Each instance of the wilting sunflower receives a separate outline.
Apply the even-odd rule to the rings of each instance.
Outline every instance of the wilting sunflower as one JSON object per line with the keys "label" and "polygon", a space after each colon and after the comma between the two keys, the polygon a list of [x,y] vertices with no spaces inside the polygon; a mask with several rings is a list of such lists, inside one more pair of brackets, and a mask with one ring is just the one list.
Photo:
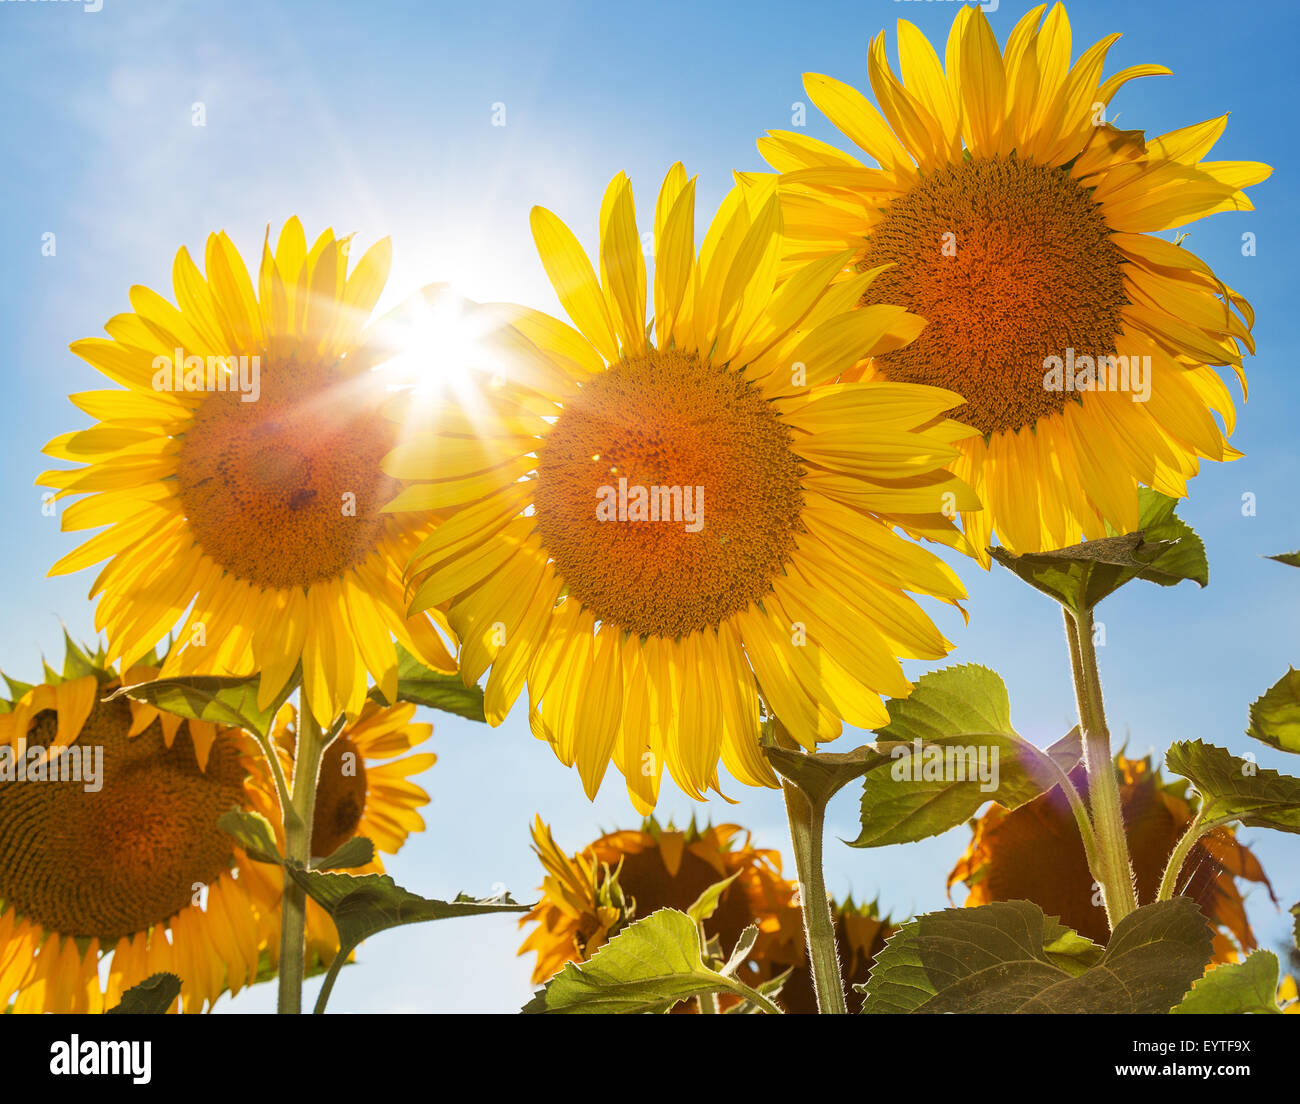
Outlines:
{"label": "wilting sunflower", "polygon": [[327,726],[339,712],[358,713],[371,679],[394,698],[398,663],[392,637],[436,670],[455,670],[436,628],[441,613],[405,617],[401,567],[429,529],[428,518],[397,519],[379,511],[395,489],[378,464],[394,443],[394,426],[376,410],[386,391],[371,367],[392,353],[381,326],[361,331],[386,281],[392,251],[387,238],[371,248],[348,276],[349,241],[324,231],[309,251],[296,217],[285,224],[274,252],[265,241],[256,290],[233,244],[223,232],[207,238],[206,279],[182,247],[172,272],[177,306],[143,286],[130,289],[133,313],[115,315],[105,326],[110,338],[78,341],[70,348],[122,388],[70,396],[98,424],[51,441],[47,454],[85,466],[44,473],[37,482],[58,489],[58,496],[86,495],[62,513],[64,530],[109,527],[54,564],[51,574],[71,572],[107,559],[90,592],[99,598],[95,625],[107,634],[110,659],[132,666],[189,612],[163,674],[261,674],[261,706],[269,705],[300,663],[305,697],[319,722]]}
{"label": "wilting sunflower", "polygon": [[254,808],[268,795],[253,792],[257,747],[242,732],[182,718],[129,699],[101,700],[119,686],[157,677],[157,667],[141,664],[121,678],[107,668],[103,654],[90,654],[70,643],[62,676],[48,670],[40,686],[9,682],[14,701],[0,703],[0,1011],[11,1004],[14,1012],[100,1012],[117,1005],[125,989],[162,970],[180,975],[184,1010],[195,1012],[259,979],[259,959],[265,948],[261,931],[269,898],[245,877],[250,861],[216,822],[231,807]]}
{"label": "wilting sunflower", "polygon": [[[429,803],[429,795],[409,779],[437,762],[433,752],[406,754],[429,739],[434,726],[413,721],[416,705],[404,702],[388,708],[369,700],[357,720],[347,725],[323,755],[319,774],[311,838],[312,856],[325,858],[356,836],[367,838],[375,845],[376,855],[370,863],[349,870],[354,874],[383,873],[382,854],[395,855],[411,834],[425,828],[419,810]],[[273,965],[279,958],[279,907],[284,880],[278,868],[250,861],[247,879],[258,886],[259,895],[278,906],[267,911],[265,935]],[[338,950],[338,936],[332,920],[314,900],[307,900],[307,968],[329,965]],[[254,790],[254,808],[272,823],[281,849],[284,843],[274,789],[264,759],[253,765],[260,784]],[[291,773],[296,736],[296,711],[292,705],[284,705],[276,718],[272,736],[287,778]]]}
{"label": "wilting sunflower", "polygon": [[731,194],[695,256],[694,184],[676,164],[663,183],[656,207],[653,339],[646,324],[647,274],[629,181],[622,173],[611,182],[601,208],[599,279],[573,234],[553,213],[535,207],[531,223],[544,268],[576,327],[525,308],[498,308],[509,324],[490,338],[502,361],[496,378],[465,384],[466,395],[408,433],[384,467],[409,485],[389,510],[450,512],[411,560],[415,611],[450,602],[449,618],[462,642],[461,675],[470,683],[492,666],[485,690],[488,721],[498,725],[527,684],[531,725],[594,796],[612,757],[642,813],[654,807],[663,765],[691,796],[717,785],[718,760],[744,784],[776,784],[759,748],[759,695],[805,748],[839,735],[842,720],[867,729],[888,721],[879,695],[907,692],[898,656],[938,658],[951,647],[905,590],[956,601],[964,592],[952,570],[895,530],[952,539],[948,513],[976,504],[970,490],[944,470],[958,454],[953,441],[971,431],[944,418],[954,393],[910,384],[834,382],[864,354],[898,348],[916,335],[921,324],[897,306],[852,310],[874,278],[869,272],[830,287],[850,254],[808,265],[774,291],[782,228],[776,196]]}
{"label": "wilting sunflower", "polygon": [[[570,858],[556,845],[549,829],[538,817],[533,828],[534,848],[546,872],[538,905],[520,921],[521,928],[535,925],[518,952],[538,955],[531,982],[543,985],[569,962],[587,961],[625,924],[663,908],[687,910],[707,888],[729,877],[737,878],[723,893],[718,910],[703,924],[707,937],[716,937],[724,954],[730,951],[743,929],[754,923],[760,932],[743,968],[746,984],[759,985],[785,976],[777,1001],[786,1012],[817,1012],[796,884],[782,877],[780,853],[753,847],[748,832],[733,823],[676,831],[648,818],[639,829],[607,833]],[[843,979],[847,988],[867,980],[874,957],[894,929],[873,905],[856,905],[851,901],[833,906]],[[679,1011],[694,1011],[693,1001],[677,1006]],[[724,1007],[736,1001],[723,997]]]}
{"label": "wilting sunflower", "polygon": [[[948,877],[949,889],[960,880],[970,888],[965,906],[1027,898],[1087,937],[1103,944],[1109,936],[1105,910],[1094,902],[1096,894],[1074,818],[1063,795],[1056,788],[1010,813],[996,804],[973,823],[973,841]],[[1191,851],[1180,873],[1176,893],[1193,898],[1215,928],[1214,961],[1229,962],[1257,947],[1236,879],[1263,884],[1272,897],[1272,888],[1256,856],[1236,838],[1234,830],[1224,826],[1204,835]],[[1148,759],[1131,760],[1119,755],[1116,764],[1122,808],[1139,903],[1153,902],[1170,854],[1193,818],[1187,781],[1180,779],[1165,784]],[[1081,766],[1071,776],[1081,793],[1087,794],[1087,775]]]}
{"label": "wilting sunflower", "polygon": [[1251,306],[1181,244],[1154,235],[1222,211],[1253,209],[1243,190],[1271,172],[1258,162],[1204,160],[1226,125],[1227,115],[1153,138],[1103,122],[1105,106],[1129,79],[1170,71],[1154,64],[1130,67],[1102,81],[1102,67],[1116,33],[1093,45],[1070,67],[1071,38],[1066,12],[1060,4],[1028,11],[1000,50],[983,12],[961,4],[948,39],[945,71],[930,44],[911,23],[898,21],[901,82],[888,65],[883,31],[871,45],[868,74],[880,111],[850,86],[818,73],[805,76],[807,94],[878,167],[801,134],[775,131],[758,142],[763,155],[781,175],[789,267],[850,250],[859,270],[892,265],[872,286],[867,302],[894,302],[929,320],[918,340],[876,358],[865,370],[873,378],[938,385],[964,395],[967,405],[953,415],[981,432],[961,442],[956,471],[978,491],[985,510],[962,517],[968,538],[981,559],[995,531],[1004,547],[1028,553],[1138,528],[1138,483],[1180,498],[1201,459],[1235,459],[1215,412],[1230,435],[1235,417],[1231,396],[1213,366],[1231,365],[1245,387],[1242,346],[1253,352]]}

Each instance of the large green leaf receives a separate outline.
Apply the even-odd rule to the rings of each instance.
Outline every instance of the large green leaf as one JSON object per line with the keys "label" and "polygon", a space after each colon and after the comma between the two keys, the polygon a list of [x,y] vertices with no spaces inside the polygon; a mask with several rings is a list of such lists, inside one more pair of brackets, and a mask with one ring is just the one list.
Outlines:
{"label": "large green leaf", "polygon": [[1101,953],[1027,901],[1012,901],[928,914],[902,926],[878,956],[869,981],[858,989],[865,994],[864,1013],[1164,1013],[1178,1003],[1212,957],[1212,931],[1192,900],[1178,898],[1140,908],[1119,922],[1106,949]]}
{"label": "large green leaf", "polygon": [[527,912],[531,906],[518,903],[509,898],[474,899],[462,894],[451,901],[429,899],[410,892],[397,885],[390,876],[378,874],[356,875],[308,870],[291,863],[288,868],[294,880],[330,914],[346,953],[370,936],[397,926],[428,921],[478,915]]}
{"label": "large green leaf", "polygon": [[123,687],[109,696],[109,700],[122,696],[127,696],[180,716],[244,729],[264,737],[268,734],[275,715],[299,683],[299,676],[294,674],[266,709],[259,709],[257,703],[261,677],[241,678],[217,676],[190,676],[165,678]]}
{"label": "large green leaf", "polygon": [[1247,731],[1248,735],[1280,750],[1296,753],[1300,753],[1300,672],[1291,667],[1284,676],[1250,706],[1250,723]]}
{"label": "large green leaf", "polygon": [[1191,579],[1203,587],[1208,584],[1208,564],[1203,543],[1193,530],[1174,515],[1175,500],[1144,487],[1140,489],[1139,530],[1041,553],[1017,554],[998,548],[988,550],[995,559],[1032,586],[1049,595],[1072,611],[1079,612],[1092,607],[1129,581],[1139,578],[1167,587]]}
{"label": "large green leaf", "polygon": [[967,821],[983,804],[993,799],[1012,810],[1051,789],[1060,779],[1053,762],[1066,774],[1077,764],[1082,751],[1076,730],[1044,752],[1021,740],[1010,723],[1008,694],[1000,676],[986,667],[970,664],[942,669],[921,677],[908,697],[887,702],[891,724],[878,731],[877,753],[892,762],[865,775],[861,808],[861,833],[852,846],[873,847],[918,840],[939,834]]}
{"label": "large green leaf", "polygon": [[1235,757],[1226,749],[1199,741],[1175,742],[1166,755],[1166,765],[1170,770],[1189,779],[1202,797],[1201,820],[1238,820],[1249,826],[1267,827],[1286,832],[1300,833],[1300,779],[1261,767],[1249,760]]}
{"label": "large green leaf", "polygon": [[1279,979],[1279,960],[1272,952],[1257,949],[1242,962],[1218,965],[1196,981],[1181,1003],[1171,1010],[1175,1014],[1225,1014],[1280,1013],[1277,998]]}
{"label": "large green leaf", "polygon": [[[663,1013],[681,1001],[706,994],[731,993],[755,1002],[759,994],[724,972],[713,971],[704,961],[697,923],[683,912],[664,908],[627,926],[583,964],[569,963],[521,1010],[526,1013]],[[728,970],[739,964],[734,955]]]}
{"label": "large green leaf", "polygon": [[[458,674],[444,674],[427,668],[399,644],[397,648],[398,662],[398,681],[396,701],[413,703],[457,715],[480,722],[486,722],[483,690],[476,686],[466,686]],[[371,688],[370,697],[383,705],[391,705],[378,688]]]}
{"label": "large green leaf", "polygon": [[1269,556],[1268,558],[1291,566],[1300,567],[1300,551],[1288,553]]}
{"label": "large green leaf", "polygon": [[173,973],[157,973],[145,979],[124,992],[120,1003],[114,1008],[107,1010],[106,1014],[166,1014],[175,1004],[181,991],[181,979]]}

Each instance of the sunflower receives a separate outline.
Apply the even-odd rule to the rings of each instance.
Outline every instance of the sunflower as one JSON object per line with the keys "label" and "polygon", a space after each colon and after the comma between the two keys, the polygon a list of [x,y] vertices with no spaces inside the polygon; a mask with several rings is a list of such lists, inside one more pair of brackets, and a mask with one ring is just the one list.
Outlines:
{"label": "sunflower", "polygon": [[[971,845],[948,876],[949,889],[960,880],[969,887],[966,907],[1007,900],[1030,899],[1083,935],[1103,944],[1109,936],[1105,911],[1094,903],[1095,891],[1074,817],[1058,788],[1011,812],[996,804],[974,821]],[[1272,887],[1256,856],[1238,840],[1233,829],[1223,826],[1203,836],[1190,853],[1180,874],[1176,892],[1194,899],[1215,929],[1214,962],[1231,962],[1257,947],[1236,879],[1262,884],[1272,897]],[[1187,781],[1180,779],[1166,784],[1148,759],[1132,760],[1120,755],[1116,761],[1122,808],[1139,901],[1154,901],[1169,854],[1193,818]],[[1083,793],[1087,789],[1086,774],[1080,766],[1070,777]]]}
{"label": "sunflower", "polygon": [[1226,460],[1240,456],[1227,442],[1236,413],[1215,366],[1232,366],[1245,390],[1243,347],[1253,352],[1251,307],[1195,254],[1157,234],[1222,211],[1254,209],[1242,189],[1267,177],[1270,167],[1256,162],[1203,160],[1226,127],[1226,115],[1154,138],[1103,121],[1106,104],[1133,77],[1170,73],[1160,65],[1138,65],[1101,80],[1105,56],[1118,33],[1092,46],[1071,67],[1069,18],[1059,5],[1035,7],[1018,22],[1001,52],[982,10],[960,5],[948,39],[945,70],[921,31],[905,20],[898,23],[901,82],[889,67],[883,31],[870,46],[869,77],[880,111],[854,88],[824,75],[806,74],[806,92],[843,134],[874,159],[877,168],[803,134],[771,132],[758,145],[779,176],[787,234],[787,269],[849,250],[858,269],[889,265],[864,301],[898,303],[929,321],[918,339],[863,366],[868,378],[937,385],[962,394],[967,404],[954,415],[980,432],[962,442],[954,470],[977,490],[985,509],[963,514],[964,531],[983,563],[993,534],[1011,551],[1034,552],[1138,528],[1138,484],[1181,498],[1201,459]]}
{"label": "sunflower", "polygon": [[157,668],[144,663],[119,676],[107,668],[102,652],[92,655],[70,643],[63,675],[48,670],[40,686],[8,682],[15,700],[0,703],[0,1008],[21,1012],[101,1012],[118,1004],[125,989],[162,970],[179,975],[184,1011],[195,1012],[259,979],[267,896],[245,877],[251,863],[216,821],[232,807],[253,808],[269,795],[256,792],[252,779],[258,751],[245,733],[171,715],[134,700],[101,700],[119,686],[157,677]]}
{"label": "sunflower", "polygon": [[72,572],[107,559],[90,592],[97,599],[96,626],[107,633],[110,660],[130,667],[184,618],[162,674],[261,674],[260,705],[269,706],[300,664],[305,697],[317,721],[327,726],[339,712],[359,713],[371,679],[392,699],[398,673],[393,636],[431,668],[451,672],[455,666],[437,630],[442,614],[403,615],[402,565],[430,528],[427,519],[397,519],[379,510],[393,492],[378,463],[393,445],[393,426],[376,411],[386,391],[372,367],[392,354],[381,326],[361,331],[385,283],[392,253],[387,238],[371,248],[348,276],[349,242],[326,229],[308,251],[298,219],[285,224],[274,251],[264,242],[256,293],[242,260],[225,233],[208,236],[205,278],[183,247],[172,268],[177,307],[144,286],[130,289],[133,313],[115,315],[105,326],[110,338],[81,340],[70,348],[120,387],[70,396],[98,424],[50,441],[45,453],[84,466],[44,473],[37,482],[64,496],[86,495],[62,512],[65,531],[109,526],[52,566],[51,575]]}
{"label": "sunflower", "polygon": [[543,266],[576,327],[521,307],[496,307],[505,325],[488,339],[501,359],[499,373],[467,382],[460,400],[408,432],[383,466],[407,485],[390,511],[449,511],[409,564],[417,612],[450,600],[449,620],[462,641],[461,673],[468,684],[492,667],[485,689],[488,721],[499,725],[526,684],[531,727],[595,795],[612,757],[641,813],[654,808],[663,766],[693,798],[717,787],[718,760],[743,784],[776,784],[759,748],[759,695],[805,748],[839,735],[843,721],[868,729],[888,722],[880,695],[907,692],[898,656],[938,658],[951,646],[905,590],[957,601],[965,592],[947,565],[897,532],[957,540],[949,514],[976,504],[970,490],[946,470],[966,429],[943,416],[958,399],[952,392],[909,384],[835,382],[861,355],[899,347],[919,333],[920,322],[897,306],[852,309],[874,279],[869,272],[830,287],[850,254],[806,266],[774,292],[782,226],[776,195],[731,193],[695,254],[694,184],[676,164],[664,182],[656,206],[653,339],[646,324],[647,274],[629,180],[616,175],[602,202],[598,278],[572,232],[551,212],[535,207],[531,221]]}
{"label": "sunflower", "polygon": [[570,858],[555,843],[549,828],[537,817],[532,830],[533,847],[546,872],[540,902],[520,920],[520,927],[538,925],[521,946],[518,954],[537,953],[532,983],[544,984],[567,963],[589,960],[624,924],[665,907],[685,911],[711,886],[732,877],[736,878],[722,893],[717,910],[704,923],[705,933],[729,953],[744,929],[753,924],[759,926],[759,937],[745,970],[754,972],[744,980],[752,984],[760,964],[774,951],[792,959],[804,939],[794,883],[782,878],[780,853],[753,847],[749,833],[736,824],[696,826],[694,820],[684,832],[647,818],[640,829],[608,832]]}
{"label": "sunflower", "polygon": [[[348,871],[358,875],[384,872],[381,854],[395,855],[412,833],[425,829],[419,810],[429,803],[429,795],[409,778],[430,768],[438,758],[430,751],[406,754],[429,739],[433,725],[413,721],[416,705],[404,702],[387,708],[369,700],[356,720],[345,726],[323,755],[318,779],[311,838],[312,856],[326,858],[354,837],[365,837],[376,846],[373,861]],[[338,935],[331,918],[315,901],[307,899],[306,959],[309,969],[329,965],[339,947]],[[279,868],[251,862],[247,878],[258,886],[259,895],[276,906],[266,912],[264,933],[273,965],[279,960],[279,908],[283,879]],[[254,808],[271,822],[282,850],[284,842],[274,788],[263,758],[253,765],[259,784],[254,790]],[[296,709],[287,703],[277,714],[272,737],[287,778],[291,774],[296,736]]]}
{"label": "sunflower", "polygon": [[[665,907],[686,911],[707,888],[727,878],[736,877],[723,893],[717,910],[704,924],[705,933],[727,953],[747,926],[758,925],[759,934],[743,968],[746,984],[760,985],[785,975],[777,1002],[789,1013],[817,1011],[796,884],[783,878],[779,852],[754,848],[749,832],[732,823],[678,831],[647,818],[640,829],[607,833],[570,858],[556,845],[549,828],[538,817],[533,828],[533,847],[546,872],[540,902],[520,922],[521,928],[535,925],[518,952],[537,954],[532,984],[544,984],[569,962],[587,961],[625,924]],[[857,905],[852,900],[832,905],[845,987],[867,981],[873,959],[895,929],[873,904]],[[694,1011],[694,1003],[684,1003],[677,1011]]]}

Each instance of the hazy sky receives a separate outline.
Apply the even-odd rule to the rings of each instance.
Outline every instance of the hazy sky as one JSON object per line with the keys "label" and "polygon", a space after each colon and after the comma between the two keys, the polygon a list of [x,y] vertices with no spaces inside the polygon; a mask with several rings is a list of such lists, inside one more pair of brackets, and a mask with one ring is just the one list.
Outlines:
{"label": "hazy sky", "polygon": [[[248,258],[257,255],[265,228],[298,213],[312,238],[327,224],[365,244],[391,234],[396,264],[381,308],[432,280],[450,281],[470,297],[516,301],[559,313],[527,231],[530,206],[552,207],[593,247],[600,195],[612,174],[629,172],[647,224],[660,180],[676,159],[700,177],[698,226],[704,225],[736,169],[761,169],[753,141],[767,128],[790,128],[803,71],[826,72],[865,89],[868,39],[904,16],[942,43],[955,2],[551,4],[250,0],[215,3],[108,0],[93,14],[77,2],[0,2],[0,87],[5,169],[0,186],[0,326],[5,334],[8,431],[0,437],[6,546],[0,667],[21,679],[38,675],[41,652],[60,654],[60,618],[78,635],[91,633],[90,573],[47,580],[46,569],[77,542],[40,511],[41,445],[86,421],[65,394],[109,385],[66,348],[128,307],[127,288],[141,282],[170,297],[170,260],[182,243],[199,257],[208,231],[225,228]],[[1112,730],[1138,753],[1189,737],[1258,752],[1262,764],[1295,771],[1300,765],[1245,738],[1246,706],[1300,658],[1300,572],[1259,557],[1300,547],[1296,421],[1300,383],[1284,330],[1294,319],[1296,8],[1287,2],[1145,4],[1090,1],[1070,7],[1076,52],[1111,31],[1124,31],[1106,71],[1146,61],[1167,64],[1176,75],[1130,83],[1112,105],[1120,126],[1159,133],[1232,111],[1215,158],[1268,160],[1276,173],[1252,192],[1258,210],[1194,225],[1189,245],[1255,305],[1258,355],[1246,362],[1252,389],[1233,440],[1246,459],[1204,470],[1180,511],[1208,544],[1210,588],[1133,585],[1101,607],[1107,642],[1100,655]],[[427,827],[388,868],[407,887],[436,897],[503,886],[531,900],[542,873],[528,846],[528,823],[540,811],[569,851],[605,830],[639,822],[613,769],[595,804],[516,713],[496,731],[436,714]],[[332,1002],[338,1010],[514,1010],[528,998],[531,961],[513,957],[520,938],[512,920],[492,918],[407,927],[372,940],[338,982]],[[1000,568],[990,575],[963,561],[972,621],[937,606],[934,616],[957,646],[950,661],[986,663],[1006,678],[1018,731],[1044,747],[1072,726],[1074,708],[1059,612]],[[897,915],[945,906],[944,876],[967,844],[966,829],[908,846],[859,852],[836,841],[856,835],[853,789],[832,805],[827,864],[831,892],[879,899]],[[789,856],[779,794],[729,788],[741,804],[700,807],[666,784],[660,817],[734,819]],[[1245,829],[1286,905],[1300,897],[1300,846],[1295,837]],[[1287,937],[1287,920],[1256,890],[1248,907],[1261,943],[1277,946]],[[274,1006],[273,985],[222,1003],[223,1009],[264,1010]],[[1001,41],[1028,4],[1005,0],[989,18]],[[809,105],[807,133],[832,139],[828,124]],[[1257,256],[1241,255],[1242,233],[1256,234]],[[56,234],[57,255],[42,257],[42,234]],[[1244,493],[1256,496],[1256,516],[1242,516]],[[493,105],[504,103],[506,126],[492,126]],[[192,126],[194,104],[203,103],[207,125]]]}

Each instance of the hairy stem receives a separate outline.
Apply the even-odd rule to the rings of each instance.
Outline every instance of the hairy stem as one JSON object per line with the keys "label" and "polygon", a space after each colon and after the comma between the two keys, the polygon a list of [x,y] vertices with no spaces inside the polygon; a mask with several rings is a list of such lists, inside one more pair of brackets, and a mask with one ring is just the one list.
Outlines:
{"label": "hairy stem", "polygon": [[790,781],[784,781],[783,787],[798,877],[801,906],[807,940],[809,958],[819,1014],[846,1014],[847,1008],[836,944],[834,922],[825,888],[822,860],[825,806],[814,802]]}
{"label": "hairy stem", "polygon": [[[320,763],[324,747],[321,730],[304,699],[300,701],[290,807],[285,814],[285,860],[307,868],[311,857],[311,832]],[[301,1013],[305,960],[306,894],[285,869],[281,908],[281,937],[279,971],[278,1012],[288,1014]]]}
{"label": "hairy stem", "polygon": [[1095,866],[1092,871],[1103,891],[1108,921],[1111,931],[1126,916],[1137,908],[1129,850],[1122,815],[1119,787],[1111,754],[1109,733],[1106,723],[1093,634],[1092,612],[1086,609],[1077,614],[1065,611],[1065,623],[1082,736],[1084,758],[1096,845]]}

